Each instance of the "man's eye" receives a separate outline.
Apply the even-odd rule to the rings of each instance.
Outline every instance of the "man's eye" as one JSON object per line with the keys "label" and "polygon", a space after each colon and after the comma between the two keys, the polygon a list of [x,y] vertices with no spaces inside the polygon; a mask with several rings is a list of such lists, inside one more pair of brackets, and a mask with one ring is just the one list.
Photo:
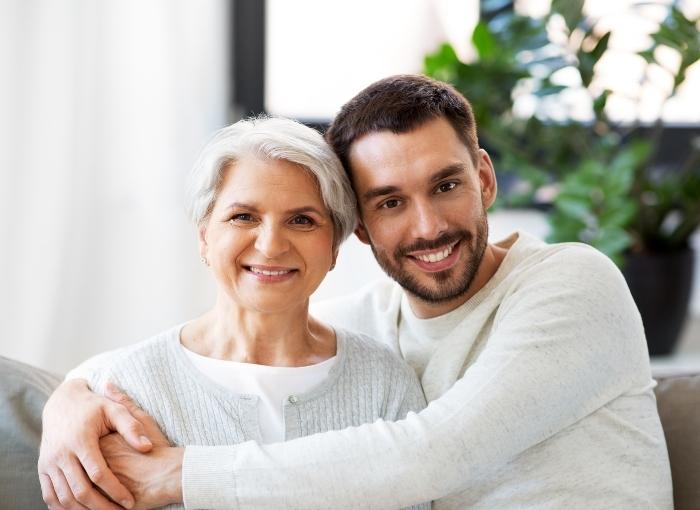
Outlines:
{"label": "man's eye", "polygon": [[450,191],[456,187],[457,183],[453,182],[447,182],[440,184],[437,189],[437,192],[442,193]]}
{"label": "man's eye", "polygon": [[381,204],[380,208],[390,209],[394,208],[400,205],[400,201],[397,199],[389,199]]}
{"label": "man's eye", "polygon": [[310,226],[314,224],[314,222],[310,217],[303,215],[299,215],[292,218],[291,223],[295,225]]}

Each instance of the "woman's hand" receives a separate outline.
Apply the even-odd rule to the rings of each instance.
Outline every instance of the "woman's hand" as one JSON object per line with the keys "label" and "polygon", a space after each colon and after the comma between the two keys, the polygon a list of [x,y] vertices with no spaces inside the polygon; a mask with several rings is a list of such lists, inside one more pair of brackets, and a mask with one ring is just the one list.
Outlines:
{"label": "woman's hand", "polygon": [[[43,429],[38,468],[43,498],[51,510],[75,509],[108,510],[117,510],[122,507],[131,508],[134,504],[134,498],[127,489],[110,470],[100,451],[99,439],[113,431],[118,432],[130,446],[142,452],[150,451],[153,445],[147,436],[146,427],[130,413],[129,409],[120,403],[95,394],[90,391],[85,381],[80,379],[65,381],[49,399],[43,411]],[[112,502],[119,502],[120,507]]]}

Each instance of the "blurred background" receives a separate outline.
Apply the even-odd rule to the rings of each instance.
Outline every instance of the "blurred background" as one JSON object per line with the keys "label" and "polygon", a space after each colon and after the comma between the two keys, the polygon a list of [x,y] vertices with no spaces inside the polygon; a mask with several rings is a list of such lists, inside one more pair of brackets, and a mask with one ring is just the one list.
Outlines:
{"label": "blurred background", "polygon": [[[700,209],[700,0],[647,2],[628,0],[486,0],[357,0],[350,2],[303,0],[1,0],[0,15],[0,354],[62,373],[93,354],[137,341],[204,312],[213,303],[214,287],[197,254],[196,233],[182,209],[184,179],[200,148],[216,129],[248,115],[264,112],[291,117],[323,130],[344,102],[375,80],[397,73],[424,73],[452,83],[473,102],[480,128],[480,140],[496,162],[501,197],[490,217],[492,241],[520,228],[549,241],[585,241],[609,255],[622,268],[641,310],[652,353],[672,363],[700,363],[700,271],[698,264]],[[382,275],[367,248],[351,238],[314,300],[350,292]]]}

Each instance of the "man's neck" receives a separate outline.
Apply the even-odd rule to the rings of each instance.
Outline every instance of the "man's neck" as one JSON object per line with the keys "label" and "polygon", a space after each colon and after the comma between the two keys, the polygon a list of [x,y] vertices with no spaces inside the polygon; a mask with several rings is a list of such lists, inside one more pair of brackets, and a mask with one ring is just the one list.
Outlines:
{"label": "man's neck", "polygon": [[407,293],[408,301],[412,311],[418,318],[425,319],[434,318],[449,313],[464,304],[482,289],[494,275],[500,266],[507,253],[507,249],[496,246],[488,243],[478,269],[473,280],[466,292],[450,300],[436,302],[428,302],[419,298],[411,293]]}

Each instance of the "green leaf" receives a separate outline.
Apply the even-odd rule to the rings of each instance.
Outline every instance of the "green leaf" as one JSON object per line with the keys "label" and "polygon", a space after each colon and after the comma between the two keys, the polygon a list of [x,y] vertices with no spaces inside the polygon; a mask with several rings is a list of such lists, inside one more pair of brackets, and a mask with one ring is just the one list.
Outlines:
{"label": "green leaf", "polygon": [[600,59],[607,49],[611,33],[610,31],[602,36],[598,41],[592,51],[590,52],[596,63]]}
{"label": "green leaf", "polygon": [[604,119],[605,107],[608,99],[611,93],[610,89],[605,89],[599,96],[594,99],[593,104],[593,108],[596,119]]}
{"label": "green leaf", "polygon": [[424,59],[424,73],[439,80],[453,83],[457,77],[458,73],[458,69],[461,63],[454,49],[450,44],[444,43],[434,53],[426,55]]}
{"label": "green leaf", "polygon": [[579,24],[584,19],[583,10],[584,0],[552,0],[551,10],[562,15],[570,34]]}
{"label": "green leaf", "polygon": [[623,252],[631,245],[632,241],[631,236],[624,230],[620,228],[601,229],[597,238],[591,244],[602,252],[609,256],[619,267],[622,264]]}
{"label": "green leaf", "polygon": [[565,196],[560,196],[555,201],[556,208],[565,214],[571,217],[585,222],[585,221],[590,215],[590,202],[584,199],[569,195]]}
{"label": "green leaf", "polygon": [[600,215],[600,223],[602,227],[609,228],[613,227],[622,228],[627,228],[631,220],[637,212],[637,206],[633,201],[625,200],[617,204],[611,204],[611,207]]}
{"label": "green leaf", "polygon": [[479,56],[480,60],[489,60],[494,57],[498,45],[493,34],[491,32],[486,24],[480,21],[475,28],[472,35],[472,42]]}
{"label": "green leaf", "polygon": [[535,89],[534,94],[537,97],[543,97],[557,94],[568,88],[568,87],[560,85],[546,85]]}
{"label": "green leaf", "polygon": [[637,53],[640,56],[649,64],[651,64],[656,63],[656,59],[654,55],[654,49],[653,47],[646,50],[641,51]]}

